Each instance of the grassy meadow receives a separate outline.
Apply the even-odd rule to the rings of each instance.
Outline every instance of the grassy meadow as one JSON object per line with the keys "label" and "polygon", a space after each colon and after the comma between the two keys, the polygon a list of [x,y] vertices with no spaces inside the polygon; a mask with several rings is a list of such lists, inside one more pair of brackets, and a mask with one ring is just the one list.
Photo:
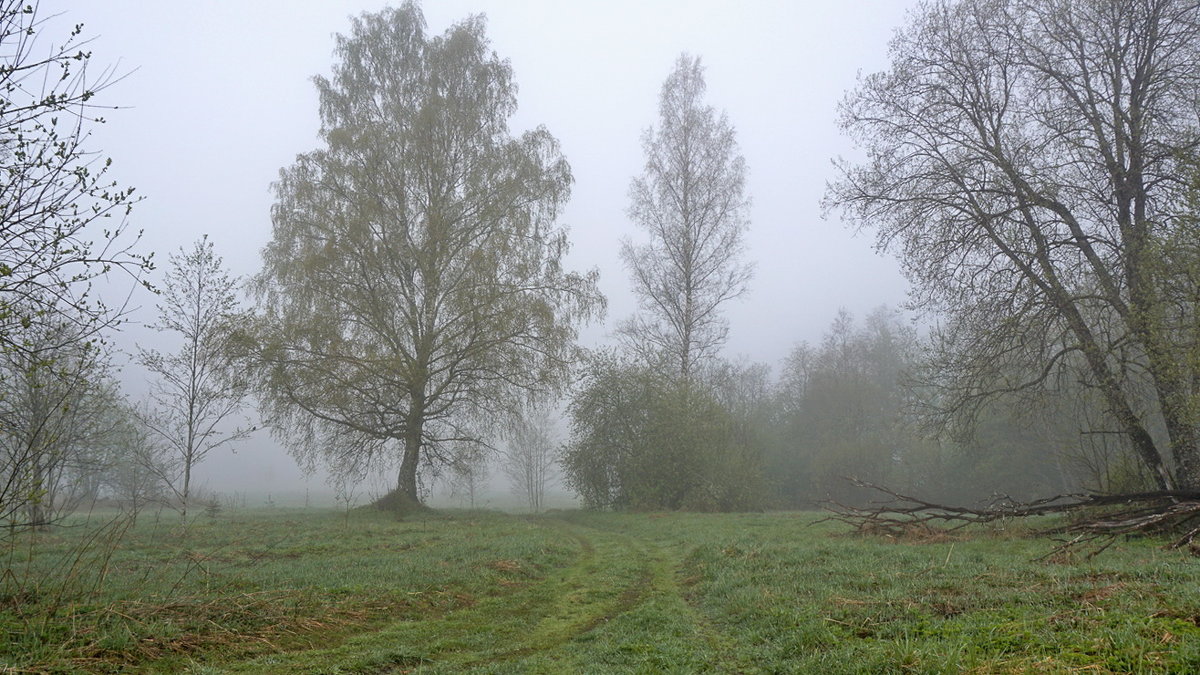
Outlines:
{"label": "grassy meadow", "polygon": [[134,527],[118,522],[97,532],[100,519],[32,537],[22,536],[7,551],[0,593],[0,672],[383,673],[627,673],[1200,672],[1200,561],[1152,539],[1124,541],[1092,560],[1046,555],[1054,543],[1010,526],[907,541],[859,536],[808,513],[711,514],[558,512],[529,518],[490,512],[450,511],[401,519],[378,511],[260,509],[201,516],[185,532],[175,520],[144,515]]}

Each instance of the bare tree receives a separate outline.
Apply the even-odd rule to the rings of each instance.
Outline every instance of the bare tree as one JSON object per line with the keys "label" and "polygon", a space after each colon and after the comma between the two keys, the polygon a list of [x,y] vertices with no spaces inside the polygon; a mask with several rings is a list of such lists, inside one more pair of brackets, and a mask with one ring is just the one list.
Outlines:
{"label": "bare tree", "polygon": [[302,155],[280,174],[273,213],[274,237],[264,252],[264,268],[255,281],[260,310],[255,335],[262,395],[273,427],[305,461],[378,469],[398,467],[395,505],[419,506],[418,469],[425,462],[444,466],[454,460],[453,449],[478,443],[490,425],[511,416],[524,398],[561,390],[578,352],[574,342],[578,324],[603,310],[594,272],[583,276],[562,269],[567,233],[554,223],[573,179],[556,141],[543,127],[512,138],[506,122],[517,106],[511,67],[489,50],[482,17],[469,18],[440,36],[426,36],[423,16],[415,3],[354,19],[349,37],[339,37],[333,78],[317,77],[324,148]]}
{"label": "bare tree", "polygon": [[530,512],[537,513],[544,509],[544,497],[547,486],[553,478],[553,472],[558,460],[557,443],[553,435],[553,421],[547,411],[536,408],[514,424],[508,435],[506,449],[503,459],[503,469],[516,495],[525,499]]}
{"label": "bare tree", "polygon": [[173,335],[182,340],[179,350],[173,353],[141,349],[138,360],[157,378],[150,393],[150,401],[140,412],[142,422],[160,445],[166,455],[153,465],[163,472],[162,480],[174,493],[185,520],[192,489],[192,469],[213,450],[242,440],[254,430],[245,426],[229,427],[238,419],[249,390],[249,382],[233,364],[230,340],[240,317],[235,289],[236,281],[228,276],[210,241],[204,236],[188,251],[182,250],[170,256],[170,268],[164,281],[156,329]]}
{"label": "bare tree", "polygon": [[859,225],[877,229],[879,245],[898,249],[913,288],[912,303],[944,317],[931,384],[937,387],[935,420],[944,425],[970,416],[994,397],[1052,386],[1061,378],[1081,380],[1103,400],[1107,412],[1162,489],[1200,486],[1200,448],[1197,436],[1198,341],[1195,227],[1187,192],[1200,138],[1195,106],[1200,97],[1200,5],[1190,1],[1074,2],[1067,0],[938,0],[923,7],[891,44],[892,69],[864,78],[842,107],[843,126],[867,152],[865,163],[842,163],[843,175],[831,188],[828,205],[845,209]]}
{"label": "bare tree", "polygon": [[451,495],[464,498],[469,509],[477,509],[477,499],[481,490],[486,482],[489,474],[489,465],[487,452],[483,446],[473,444],[469,447],[459,448],[449,466],[449,484]]}
{"label": "bare tree", "polygon": [[102,122],[95,96],[117,80],[114,70],[89,71],[91,57],[79,23],[65,37],[46,44],[47,19],[39,17],[39,5],[21,0],[0,0],[0,350],[21,349],[19,333],[34,324],[47,322],[51,331],[61,321],[75,322],[81,329],[70,333],[89,338],[118,320],[123,310],[105,306],[91,292],[91,282],[113,270],[123,270],[135,278],[150,267],[150,260],[131,251],[137,237],[125,237],[127,213],[135,201],[133,188],[123,188],[107,177],[110,162],[85,149],[89,124]]}
{"label": "bare tree", "polygon": [[648,128],[641,139],[647,158],[643,174],[631,183],[629,216],[650,235],[650,242],[638,245],[626,239],[620,252],[631,274],[642,312],[621,324],[619,331],[634,349],[649,359],[665,358],[686,379],[691,377],[697,363],[714,356],[727,337],[728,327],[719,310],[724,303],[745,293],[753,268],[742,260],[744,231],[748,225],[749,199],[744,195],[746,167],[736,143],[734,130],[724,113],[719,114],[702,100],[706,88],[700,59],[681,54],[660,93],[658,129]]}

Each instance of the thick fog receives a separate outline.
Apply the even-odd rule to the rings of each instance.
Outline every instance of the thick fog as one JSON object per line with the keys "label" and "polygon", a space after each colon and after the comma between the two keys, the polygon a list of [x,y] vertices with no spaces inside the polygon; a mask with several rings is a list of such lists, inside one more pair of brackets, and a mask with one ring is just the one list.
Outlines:
{"label": "thick fog", "polygon": [[[471,14],[486,13],[493,50],[511,62],[520,93],[514,132],[544,124],[559,141],[574,173],[573,196],[561,219],[571,228],[570,266],[578,270],[597,268],[609,306],[606,321],[583,329],[587,346],[606,344],[616,323],[636,307],[618,252],[623,237],[640,238],[626,214],[630,179],[642,169],[641,131],[657,121],[658,90],[681,51],[703,58],[710,103],[728,114],[749,169],[748,192],[753,201],[746,256],[756,267],[748,296],[725,309],[732,328],[723,354],[777,366],[795,343],[818,340],[841,307],[861,316],[880,304],[898,305],[905,299],[905,283],[894,260],[876,253],[870,235],[855,235],[834,218],[822,220],[819,201],[833,172],[832,158],[851,153],[836,124],[837,104],[859,75],[885,67],[886,44],[912,2],[592,2],[457,0],[424,3],[423,9],[432,35]],[[112,176],[144,197],[129,217],[133,229],[145,230],[139,249],[155,253],[160,275],[168,254],[208,233],[232,273],[250,277],[260,268],[259,252],[270,237],[271,183],[296,154],[317,148],[317,95],[310,78],[331,71],[335,34],[348,30],[348,16],[380,9],[380,3],[312,1],[149,3],[124,0],[105,2],[45,2],[41,10],[64,28],[44,31],[51,36],[83,22],[94,66],[113,64],[123,78],[102,94],[101,104],[117,106],[93,132],[90,147],[114,161]],[[246,493],[251,501],[328,492],[320,474],[309,477],[262,431],[235,451],[215,453],[198,467],[199,481],[211,490]],[[121,349],[160,344],[158,335],[143,326],[153,320],[154,297],[142,291],[133,297],[133,319],[113,341]],[[130,364],[121,376],[134,397],[144,388],[145,373]]]}

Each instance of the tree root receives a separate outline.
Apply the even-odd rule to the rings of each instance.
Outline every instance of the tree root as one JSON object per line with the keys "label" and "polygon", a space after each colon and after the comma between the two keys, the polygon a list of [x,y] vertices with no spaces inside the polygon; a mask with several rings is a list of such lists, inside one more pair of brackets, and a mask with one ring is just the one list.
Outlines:
{"label": "tree root", "polygon": [[418,500],[396,488],[373,502],[369,506],[382,511],[392,512],[400,516],[414,515],[432,512],[432,510]]}

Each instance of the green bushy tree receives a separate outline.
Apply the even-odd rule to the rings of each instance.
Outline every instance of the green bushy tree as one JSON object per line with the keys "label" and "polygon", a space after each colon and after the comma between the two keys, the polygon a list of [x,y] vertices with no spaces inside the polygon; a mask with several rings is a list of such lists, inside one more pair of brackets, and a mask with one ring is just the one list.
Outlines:
{"label": "green bushy tree", "polygon": [[595,360],[586,380],[569,405],[573,434],[565,450],[563,463],[566,483],[581,495],[586,506],[594,508],[678,509],[727,511],[759,508],[765,499],[759,449],[747,436],[734,411],[715,397],[711,389],[680,378],[663,377],[662,373],[609,353]]}

